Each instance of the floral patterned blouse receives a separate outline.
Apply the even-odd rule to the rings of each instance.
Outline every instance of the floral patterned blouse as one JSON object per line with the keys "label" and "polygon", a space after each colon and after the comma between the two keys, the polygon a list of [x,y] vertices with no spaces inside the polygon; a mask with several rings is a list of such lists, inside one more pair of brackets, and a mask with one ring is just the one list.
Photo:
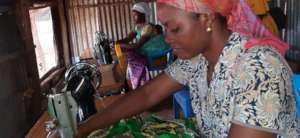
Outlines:
{"label": "floral patterned blouse", "polygon": [[247,38],[237,33],[232,33],[228,40],[228,42],[223,50],[218,62],[215,66],[212,79],[208,85],[207,80],[207,74],[208,62],[201,54],[189,60],[177,60],[165,70],[166,74],[173,79],[182,84],[190,87],[191,103],[196,116],[197,122],[203,136],[216,138],[227,137],[232,123],[246,127],[278,134],[279,137],[300,137],[299,128],[300,124],[296,114],[296,106],[291,80],[292,72],[282,56],[273,49],[269,47],[257,47],[245,50],[244,45],[247,41]]}

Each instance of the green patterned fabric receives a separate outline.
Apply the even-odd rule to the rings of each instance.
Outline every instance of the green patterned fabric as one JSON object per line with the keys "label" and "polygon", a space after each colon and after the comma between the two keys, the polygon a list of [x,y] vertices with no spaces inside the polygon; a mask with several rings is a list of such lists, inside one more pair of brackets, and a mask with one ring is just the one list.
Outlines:
{"label": "green patterned fabric", "polygon": [[101,130],[97,130],[91,133],[88,137],[89,138],[115,138],[123,136],[128,136],[134,138],[146,138],[150,137],[151,138],[189,138],[200,137],[197,130],[195,120],[194,118],[191,118],[183,120],[165,120],[153,115],[152,115],[145,119],[142,119],[138,117],[135,117],[124,120],[122,120],[117,123],[113,125],[108,129]]}

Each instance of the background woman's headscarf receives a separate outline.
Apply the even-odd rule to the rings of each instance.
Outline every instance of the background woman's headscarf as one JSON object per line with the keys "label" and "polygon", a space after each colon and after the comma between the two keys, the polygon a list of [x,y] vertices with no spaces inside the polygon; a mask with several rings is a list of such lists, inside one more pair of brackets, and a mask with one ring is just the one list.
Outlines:
{"label": "background woman's headscarf", "polygon": [[256,46],[270,46],[275,48],[279,52],[284,56],[289,47],[288,44],[282,41],[276,36],[269,31],[262,23],[254,13],[245,0],[158,0],[158,3],[162,3],[182,9],[189,12],[200,13],[208,13],[215,12],[219,13],[227,18],[227,25],[230,30],[234,32],[237,32],[250,38],[251,38],[245,45],[246,48],[250,48]]}
{"label": "background woman's headscarf", "polygon": [[145,14],[146,20],[147,21],[149,21],[150,16],[151,12],[151,10],[149,6],[146,2],[137,2],[139,3],[135,3],[132,8],[133,11],[135,11],[139,12],[143,14]]}

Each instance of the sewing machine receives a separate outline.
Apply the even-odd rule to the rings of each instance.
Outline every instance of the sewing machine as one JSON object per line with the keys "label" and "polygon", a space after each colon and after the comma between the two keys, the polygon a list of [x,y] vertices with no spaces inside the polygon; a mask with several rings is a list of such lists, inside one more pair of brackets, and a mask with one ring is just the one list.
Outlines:
{"label": "sewing machine", "polygon": [[[72,98],[71,92],[67,91],[69,92],[65,92],[57,94],[53,94],[48,96],[48,112],[50,116],[53,120],[48,122],[47,127],[47,131],[51,132],[56,128],[59,133],[59,135],[63,138],[72,138],[76,136],[77,126],[77,120],[76,120],[78,108],[77,104],[73,97]],[[51,134],[49,132],[48,136]]]}
{"label": "sewing machine", "polygon": [[50,117],[54,120],[47,122],[47,126],[48,136],[50,136],[53,131],[57,130],[62,138],[72,138],[76,136],[77,128],[77,123],[81,122],[85,120],[96,112],[96,108],[94,103],[94,99],[93,94],[94,96],[95,91],[99,86],[101,82],[101,75],[99,71],[96,66],[91,64],[85,63],[77,63],[71,67],[66,71],[64,80],[64,84],[63,88],[59,90],[55,89],[52,89],[52,94],[48,94],[48,112]]}

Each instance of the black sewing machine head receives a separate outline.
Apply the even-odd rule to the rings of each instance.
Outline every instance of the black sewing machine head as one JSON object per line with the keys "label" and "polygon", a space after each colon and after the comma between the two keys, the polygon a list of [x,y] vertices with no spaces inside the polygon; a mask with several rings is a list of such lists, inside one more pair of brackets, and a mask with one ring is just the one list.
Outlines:
{"label": "black sewing machine head", "polygon": [[101,83],[101,74],[98,68],[94,65],[86,63],[77,63],[69,68],[66,72],[65,75],[65,87],[66,91],[71,91],[71,94],[73,98],[74,98],[78,105],[77,122],[80,122],[85,120],[96,112],[96,109],[94,101],[94,96],[95,91],[99,86]]}

